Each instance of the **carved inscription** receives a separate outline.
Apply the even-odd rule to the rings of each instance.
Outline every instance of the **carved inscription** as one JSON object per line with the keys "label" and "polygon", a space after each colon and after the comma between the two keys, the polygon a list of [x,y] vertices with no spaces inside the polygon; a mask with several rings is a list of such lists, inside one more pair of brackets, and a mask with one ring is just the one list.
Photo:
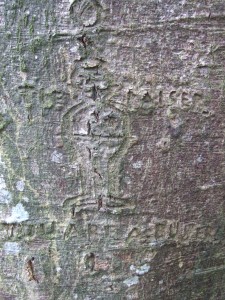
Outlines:
{"label": "carved inscription", "polygon": [[190,110],[190,109],[194,111],[200,109],[204,101],[204,97],[203,93],[195,90],[187,90],[180,88],[176,89],[172,88],[168,88],[164,89],[156,87],[155,89],[149,89],[137,91],[129,90],[127,97],[130,111],[136,111],[140,114],[148,114],[154,111],[155,109],[165,107],[172,108],[176,108],[180,110]]}

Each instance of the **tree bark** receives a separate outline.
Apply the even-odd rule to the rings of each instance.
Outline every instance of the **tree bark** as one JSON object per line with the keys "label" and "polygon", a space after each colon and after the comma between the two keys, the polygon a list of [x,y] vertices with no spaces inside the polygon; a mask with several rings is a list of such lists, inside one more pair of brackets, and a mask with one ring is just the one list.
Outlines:
{"label": "tree bark", "polygon": [[0,124],[0,299],[6,300],[124,299],[206,300],[225,299],[224,235],[225,231],[224,199],[225,195],[224,129],[225,4],[222,0],[207,1],[175,0],[18,0],[6,1],[0,2],[0,95],[1,99]]}

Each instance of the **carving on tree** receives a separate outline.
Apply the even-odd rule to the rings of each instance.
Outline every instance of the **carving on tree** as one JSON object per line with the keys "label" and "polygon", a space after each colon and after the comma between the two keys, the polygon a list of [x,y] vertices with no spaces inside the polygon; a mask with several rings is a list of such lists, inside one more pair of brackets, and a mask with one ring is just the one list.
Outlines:
{"label": "carving on tree", "polygon": [[182,1],[54,0],[42,1],[15,0],[0,2],[0,36],[1,40],[0,81],[0,261],[0,299],[50,299],[54,300],[75,299],[224,299],[224,178],[224,82],[223,78],[224,34],[223,1]]}

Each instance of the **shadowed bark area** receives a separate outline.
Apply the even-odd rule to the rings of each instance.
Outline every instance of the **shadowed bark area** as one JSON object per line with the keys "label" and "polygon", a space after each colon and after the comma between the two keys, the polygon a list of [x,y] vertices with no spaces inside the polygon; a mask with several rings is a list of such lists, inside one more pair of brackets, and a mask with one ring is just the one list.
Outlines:
{"label": "shadowed bark area", "polygon": [[225,213],[224,209],[225,183],[224,131],[225,127],[224,82],[225,55],[225,3],[221,0],[208,1],[176,0],[19,0],[7,1],[1,0],[0,5],[0,210],[0,299],[13,300],[115,300],[132,299],[141,300],[225,300]]}

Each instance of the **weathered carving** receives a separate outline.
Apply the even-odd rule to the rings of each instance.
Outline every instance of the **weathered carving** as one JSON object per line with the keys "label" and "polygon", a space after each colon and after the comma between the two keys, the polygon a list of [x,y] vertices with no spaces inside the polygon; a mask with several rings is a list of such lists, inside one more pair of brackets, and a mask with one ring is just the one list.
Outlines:
{"label": "weathered carving", "polygon": [[52,300],[83,299],[224,299],[223,271],[224,235],[223,190],[224,128],[223,35],[223,19],[218,12],[223,10],[222,1],[200,1],[195,6],[188,1],[113,1],[97,0],[33,1],[17,0],[0,2],[0,28],[1,46],[0,75],[1,97],[0,120],[0,202],[1,268],[0,297],[22,300],[48,299]]}
{"label": "weathered carving", "polygon": [[100,16],[101,6],[97,0],[92,1],[88,0],[84,0],[82,1],[73,1],[73,2],[70,7],[70,12],[72,17],[79,23],[86,27],[94,26],[98,20]]}

